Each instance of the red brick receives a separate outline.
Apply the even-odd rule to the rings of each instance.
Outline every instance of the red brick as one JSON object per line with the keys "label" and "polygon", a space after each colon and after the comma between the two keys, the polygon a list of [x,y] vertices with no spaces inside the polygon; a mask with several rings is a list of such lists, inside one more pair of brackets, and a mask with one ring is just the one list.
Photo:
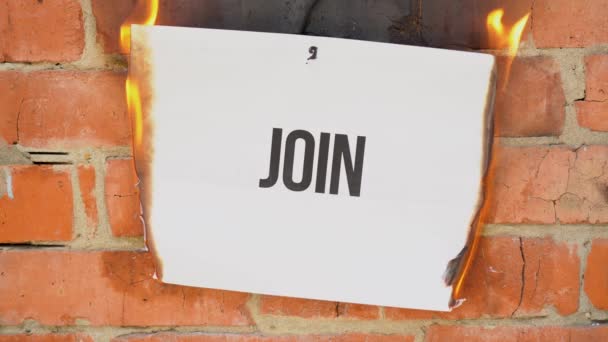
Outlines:
{"label": "red brick", "polygon": [[608,101],[597,102],[593,101],[576,101],[576,107],[578,124],[593,131],[608,131]]}
{"label": "red brick", "polygon": [[543,327],[521,326],[513,326],[509,327],[501,326],[496,327],[456,326],[448,326],[434,325],[429,328],[425,338],[425,342],[456,341],[479,342],[539,342],[543,341],[550,342],[558,341],[567,342],[578,342],[605,341],[608,337],[608,327],[595,327],[591,326],[583,327],[563,327],[551,326]]}
{"label": "red brick", "polygon": [[78,168],[78,173],[81,196],[83,201],[85,212],[87,219],[87,227],[96,227],[98,223],[97,204],[96,206],[95,185],[96,181],[95,174],[95,168],[91,165],[80,165]]}
{"label": "red brick", "polygon": [[135,170],[133,159],[112,159],[107,161],[106,165],[105,188],[105,199],[111,228],[114,236],[139,236],[143,235],[143,224],[141,216],[141,209],[139,193],[138,180]]}
{"label": "red brick", "polygon": [[69,171],[62,167],[40,166],[7,166],[0,169],[0,238],[0,242],[59,241],[69,241],[72,237],[73,207],[72,196],[72,190]]}
{"label": "red brick", "polygon": [[608,100],[608,55],[594,55],[585,57],[586,71],[586,94],[585,99],[589,101],[604,101]]}
{"label": "red brick", "polygon": [[[474,318],[485,316],[493,317],[530,316],[541,314],[547,309],[554,308],[559,314],[564,315],[575,313],[578,307],[579,287],[579,259],[576,253],[576,247],[563,243],[558,243],[549,239],[531,238],[523,238],[520,243],[519,238],[513,237],[482,238],[480,248],[472,266],[471,273],[465,278],[463,297],[467,299],[462,305],[449,313],[391,308],[385,308],[385,318],[393,320],[442,318],[451,319]],[[522,271],[524,278],[522,283]]]}
{"label": "red brick", "polygon": [[536,0],[533,9],[533,34],[536,46],[540,48],[567,47],[582,47],[608,43],[608,23],[605,19],[608,14],[608,10],[605,0]]}
{"label": "red brick", "polygon": [[131,131],[124,91],[125,74],[103,71],[45,71],[25,73],[12,71],[0,73],[0,89],[10,89],[9,93],[0,95],[0,116],[8,118],[8,122],[0,124],[0,131],[7,141],[18,142],[23,146],[41,148],[70,148],[88,146],[127,146],[131,144]]}
{"label": "red brick", "polygon": [[494,223],[543,223],[547,224],[559,222],[564,223],[608,223],[608,199],[604,194],[608,181],[608,174],[604,175],[604,167],[608,159],[608,146],[584,146],[576,151],[563,147],[496,147],[493,155],[492,168],[493,179],[488,196],[489,222]]}
{"label": "red brick", "polygon": [[380,319],[378,306],[358,304],[346,303],[338,303],[338,317],[346,318],[359,319]]}
{"label": "red brick", "polygon": [[10,144],[16,144],[18,141],[17,124],[17,120],[22,100],[16,100],[21,92],[21,79],[19,73],[9,72],[0,72],[0,117],[2,118],[0,121],[0,140]]}
{"label": "red brick", "polygon": [[494,177],[493,192],[489,194],[488,202],[490,213],[490,219],[492,223],[555,223],[556,217],[554,202],[566,192],[569,169],[575,157],[572,151],[566,148],[558,147],[526,147],[522,148],[508,147],[500,147],[495,149],[493,156]]}
{"label": "red brick", "polygon": [[77,319],[87,320],[92,326],[118,325],[122,326],[191,325],[245,326],[252,323],[245,306],[249,294],[163,284],[153,278],[154,270],[151,254],[134,252],[76,252],[32,250],[0,251],[0,325],[17,325],[28,319],[32,319],[43,325],[73,325]]}
{"label": "red brick", "polygon": [[590,253],[588,254],[587,266],[584,277],[584,290],[591,302],[597,309],[608,310],[608,272],[606,266],[608,263],[608,239],[599,239],[593,241]]}
{"label": "red brick", "polygon": [[377,306],[354,304],[315,300],[273,296],[262,296],[260,302],[260,312],[264,314],[294,316],[309,318],[337,318],[370,319],[379,319],[379,309]]}
{"label": "red brick", "polygon": [[116,338],[112,342],[326,342],[324,341],[333,342],[413,342],[415,337],[408,335],[391,335],[369,334],[354,334],[332,335],[301,335],[279,336],[265,336],[245,334],[206,334],[202,333],[198,334],[190,334],[158,333],[160,334],[128,336]]}
{"label": "red brick", "polygon": [[599,224],[608,222],[608,197],[605,195],[608,188],[608,173],[605,173],[608,161],[608,147],[604,146],[583,146],[575,152],[571,152],[574,154],[574,161],[568,175],[568,185],[566,191],[556,202],[556,212],[559,222],[568,224],[581,223],[586,223]]}
{"label": "red brick", "polygon": [[580,263],[576,246],[565,243],[557,243],[548,238],[542,239],[522,239],[522,248],[526,263],[524,272],[525,280],[523,286],[523,298],[516,314],[524,315],[537,313],[540,309],[552,306],[561,315],[567,315],[575,313],[578,309],[580,269]]}
{"label": "red brick", "polygon": [[95,342],[90,336],[79,334],[54,334],[32,335],[27,335],[24,334],[20,335],[0,335],[0,342]]}
{"label": "red brick", "polygon": [[594,55],[586,57],[586,94],[585,101],[576,102],[576,106],[578,122],[580,126],[596,131],[608,131],[608,55]]}
{"label": "red brick", "polygon": [[497,58],[498,68],[497,92],[495,106],[495,135],[507,137],[530,136],[556,136],[561,134],[564,125],[565,115],[565,98],[561,82],[560,69],[556,62],[550,57],[524,57],[516,58],[511,65],[510,71],[507,79],[507,61],[505,57]]}
{"label": "red brick", "polygon": [[43,1],[29,0],[5,0],[0,5],[0,51],[0,61],[19,62],[39,62],[43,61],[56,62],[74,61],[79,59],[84,49],[84,34],[82,12],[79,0],[47,0]]}

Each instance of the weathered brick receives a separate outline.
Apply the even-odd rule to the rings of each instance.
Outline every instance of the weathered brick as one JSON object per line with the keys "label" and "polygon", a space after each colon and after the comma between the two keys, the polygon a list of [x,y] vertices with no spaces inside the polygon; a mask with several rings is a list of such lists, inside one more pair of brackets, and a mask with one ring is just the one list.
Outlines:
{"label": "weathered brick", "polygon": [[598,224],[608,222],[608,197],[605,195],[608,188],[608,175],[605,171],[608,164],[608,147],[604,146],[583,146],[575,152],[571,152],[574,156],[568,175],[566,192],[558,199],[555,206],[557,218],[562,223],[572,224],[577,223],[587,223]]}
{"label": "weathered brick", "polygon": [[608,180],[608,174],[604,175],[604,167],[608,158],[608,146],[584,146],[575,151],[564,147],[498,147],[494,150],[492,163],[493,183],[488,194],[489,220],[493,223],[574,223],[608,223],[608,198],[604,195]]}
{"label": "weathered brick", "polygon": [[0,335],[0,342],[95,342],[90,336],[81,334],[42,334],[38,335],[24,334],[19,335]]}
{"label": "weathered brick", "polygon": [[58,241],[69,241],[72,237],[73,211],[72,190],[68,168],[45,166],[5,166],[0,169],[0,210],[0,242]]}
{"label": "weathered brick", "polygon": [[87,227],[96,227],[98,223],[98,218],[96,201],[95,190],[96,179],[95,176],[95,168],[91,165],[80,165],[78,168],[78,174],[80,191],[87,219]]}
{"label": "weathered brick", "polygon": [[599,326],[573,327],[548,326],[544,327],[522,326],[513,326],[509,327],[501,326],[492,327],[460,326],[451,326],[433,325],[429,329],[425,337],[425,342],[456,341],[479,342],[520,342],[559,341],[578,342],[601,341],[608,339],[608,328]]}
{"label": "weathered brick", "polygon": [[533,35],[536,46],[540,48],[571,47],[582,47],[608,43],[608,23],[605,19],[608,14],[608,10],[605,0],[579,0],[575,1],[567,0],[535,0],[533,10]]}
{"label": "weathered brick", "polygon": [[337,308],[338,317],[346,318],[359,319],[379,319],[380,317],[379,307],[372,305],[367,305],[347,303],[338,303]]}
{"label": "weathered brick", "polygon": [[595,101],[576,101],[576,107],[578,124],[593,131],[608,131],[608,101],[597,102]]}
{"label": "weathered brick", "polygon": [[494,183],[492,187],[493,191],[487,195],[491,222],[496,223],[555,223],[556,217],[554,202],[566,193],[569,169],[574,160],[574,155],[571,150],[561,147],[527,147],[523,148],[507,147],[500,147],[495,149],[493,160]]}
{"label": "weathered brick", "polygon": [[0,131],[8,142],[17,142],[23,146],[41,148],[67,148],[89,146],[127,146],[131,144],[131,131],[124,91],[125,74],[102,71],[44,71],[27,73],[12,71],[0,73],[0,90],[9,89],[8,94],[0,94],[0,116],[8,120],[0,126]]}
{"label": "weathered brick", "polygon": [[205,325],[236,326],[251,325],[251,320],[245,306],[249,294],[178,286],[161,283],[153,278],[154,268],[151,255],[147,253],[129,252],[90,252],[27,250],[0,251],[0,325],[17,325],[28,319],[33,319],[43,325],[73,325],[77,319],[87,320],[92,326],[116,325],[131,326],[180,325]]}
{"label": "weathered brick", "polygon": [[353,333],[340,335],[301,335],[279,336],[265,336],[246,334],[187,334],[165,333],[158,334],[129,336],[115,338],[112,342],[322,342],[326,341],[331,342],[413,342],[415,337],[408,335],[390,335]]}
{"label": "weathered brick", "polygon": [[39,62],[43,61],[56,62],[74,61],[79,59],[84,49],[84,34],[82,12],[79,0],[47,0],[43,1],[25,0],[5,0],[0,5],[0,61],[19,62]]}
{"label": "weathered brick", "polygon": [[586,93],[585,100],[576,102],[576,106],[578,122],[580,126],[588,128],[594,131],[608,131],[608,55],[594,55],[585,57],[586,69]]}
{"label": "weathered brick", "polygon": [[379,319],[379,308],[376,306],[334,302],[274,296],[262,296],[260,303],[260,313],[265,314],[295,316],[307,318],[342,318],[365,319]]}
{"label": "weathered brick", "polygon": [[593,240],[591,250],[588,256],[587,265],[584,278],[584,290],[591,302],[597,309],[608,310],[608,272],[606,266],[608,263],[608,240],[606,239]]}
{"label": "weathered brick", "polygon": [[521,250],[525,259],[523,271],[524,275],[523,288],[521,303],[515,313],[520,315],[533,314],[544,308],[553,306],[560,315],[568,315],[574,313],[578,310],[580,261],[577,252],[577,246],[564,243],[556,243],[549,238],[537,239],[522,239]]}
{"label": "weathered brick", "polygon": [[604,101],[608,100],[608,55],[593,55],[585,57],[586,73],[586,88],[585,99],[589,101]]}
{"label": "weathered brick", "polygon": [[561,134],[565,118],[565,97],[562,86],[559,66],[551,57],[523,57],[514,59],[509,72],[507,76],[507,61],[505,57],[497,58],[498,68],[497,92],[495,106],[495,135],[507,137],[530,136],[556,136]]}
{"label": "weathered brick", "polygon": [[393,320],[442,318],[451,319],[474,318],[483,316],[498,317],[523,316],[542,314],[548,308],[554,308],[562,315],[572,314],[577,311],[579,292],[579,259],[576,253],[576,247],[565,243],[557,243],[548,238],[525,238],[521,239],[513,237],[482,238],[480,247],[469,274],[465,280],[463,296],[466,300],[462,305],[449,313],[391,308],[385,308],[385,318]]}
{"label": "weathered brick", "polygon": [[18,141],[18,127],[17,123],[22,100],[17,100],[19,95],[21,92],[21,74],[12,72],[0,72],[0,141],[11,144],[16,144]]}
{"label": "weathered brick", "polygon": [[107,161],[106,165],[105,188],[105,198],[111,229],[114,236],[139,236],[143,235],[143,224],[141,216],[140,193],[138,185],[138,178],[136,174],[133,159],[112,159]]}

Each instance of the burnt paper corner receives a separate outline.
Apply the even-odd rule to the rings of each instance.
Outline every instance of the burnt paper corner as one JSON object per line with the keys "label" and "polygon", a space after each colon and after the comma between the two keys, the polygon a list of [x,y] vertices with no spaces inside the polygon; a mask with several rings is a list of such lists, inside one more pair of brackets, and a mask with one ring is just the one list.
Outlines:
{"label": "burnt paper corner", "polygon": [[467,299],[462,297],[462,286],[467,275],[471,264],[476,254],[483,224],[487,218],[486,194],[491,183],[490,179],[492,175],[491,168],[492,153],[494,130],[494,105],[496,93],[496,88],[497,70],[495,62],[490,77],[484,113],[483,149],[481,163],[482,168],[480,186],[478,200],[465,245],[456,257],[450,260],[447,265],[443,275],[443,279],[446,286],[452,286],[452,293],[449,300],[449,305],[450,309],[457,307]]}
{"label": "burnt paper corner", "polygon": [[[152,107],[154,102],[153,53],[149,40],[148,34],[144,27],[139,25],[132,25],[131,32],[131,48],[128,77],[131,81],[135,82],[139,88],[139,92],[142,115],[142,138],[140,143],[133,141],[133,152],[135,167],[139,183],[142,219],[145,229],[145,242],[147,249],[153,256],[155,264],[156,276],[162,280],[162,261],[156,252],[150,215],[153,205],[153,190],[154,136],[154,118],[152,112]],[[135,128],[133,113],[130,113],[132,125]]]}

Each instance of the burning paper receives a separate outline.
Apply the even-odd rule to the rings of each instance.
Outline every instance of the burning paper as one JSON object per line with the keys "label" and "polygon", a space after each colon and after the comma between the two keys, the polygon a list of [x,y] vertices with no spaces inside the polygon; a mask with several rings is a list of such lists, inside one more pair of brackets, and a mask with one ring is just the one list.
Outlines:
{"label": "burning paper", "polygon": [[493,89],[494,57],[484,54],[308,36],[153,26],[133,26],[129,85],[140,101],[134,114],[136,167],[141,180],[148,243],[157,256],[159,277],[166,283],[307,298],[418,309],[448,310],[453,290],[441,280],[447,265],[466,246],[480,204],[481,182],[486,166]]}

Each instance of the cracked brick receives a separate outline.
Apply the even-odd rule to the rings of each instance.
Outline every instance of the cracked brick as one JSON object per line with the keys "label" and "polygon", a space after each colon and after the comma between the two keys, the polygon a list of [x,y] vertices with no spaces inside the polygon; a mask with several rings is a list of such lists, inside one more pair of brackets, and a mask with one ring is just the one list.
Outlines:
{"label": "cracked brick", "polygon": [[579,125],[583,127],[588,128],[594,131],[608,131],[608,56],[604,55],[593,55],[585,57],[586,81],[585,101],[577,101],[576,104],[577,117]]}
{"label": "cracked brick", "polygon": [[461,306],[448,313],[407,309],[385,308],[385,317],[392,320],[441,318],[446,319],[461,319],[485,317],[521,317],[546,315],[548,309],[553,308],[561,315],[569,315],[577,312],[580,287],[579,280],[580,262],[575,244],[556,242],[549,238],[525,238],[511,237],[486,237],[481,239],[480,247],[469,274],[465,280],[463,296],[466,300]]}
{"label": "cracked brick", "polygon": [[12,72],[0,72],[0,111],[2,118],[0,121],[0,139],[9,144],[16,144],[18,141],[18,120],[21,107],[23,101],[22,97],[24,84],[23,79],[20,73]]}
{"label": "cracked brick", "polygon": [[583,146],[576,151],[562,146],[542,147],[496,147],[493,156],[492,166],[493,180],[489,187],[488,202],[491,223],[592,223],[596,224],[608,222],[608,174],[603,173],[608,161],[608,146]]}
{"label": "cracked brick", "polygon": [[9,143],[18,143],[24,147],[60,149],[66,148],[128,146],[131,144],[131,132],[124,91],[125,74],[107,71],[39,71],[31,72],[5,71],[0,73],[0,112],[3,118],[0,122],[0,138]]}
{"label": "cracked brick", "polygon": [[154,273],[153,258],[149,253],[131,252],[90,252],[35,250],[0,250],[0,325],[20,325],[27,319],[36,320],[40,325],[59,326],[75,325],[77,319],[87,320],[91,326],[166,326],[183,325],[248,326],[252,324],[246,304],[250,294],[164,284],[153,278]]}
{"label": "cracked brick", "polygon": [[112,233],[115,236],[128,237],[143,236],[143,223],[141,217],[141,211],[139,185],[138,178],[135,171],[133,159],[109,159],[106,164],[105,189],[105,200]]}
{"label": "cracked brick", "polygon": [[334,302],[328,301],[315,300],[274,296],[262,296],[260,302],[260,312],[263,314],[294,316],[308,318],[338,318],[336,317],[351,319],[379,319],[379,310],[378,306]]}

